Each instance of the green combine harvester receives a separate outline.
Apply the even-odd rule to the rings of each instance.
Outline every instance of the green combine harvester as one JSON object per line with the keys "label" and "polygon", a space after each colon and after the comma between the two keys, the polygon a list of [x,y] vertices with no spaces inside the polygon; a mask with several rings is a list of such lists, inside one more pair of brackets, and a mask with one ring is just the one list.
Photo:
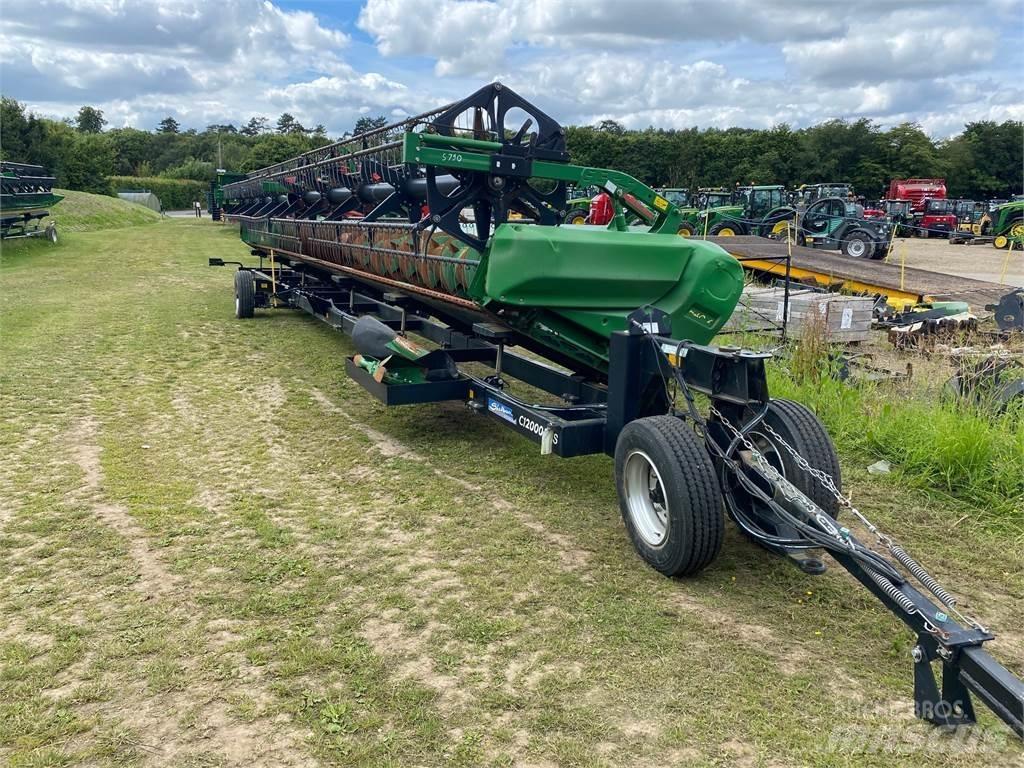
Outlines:
{"label": "green combine harvester", "polygon": [[48,174],[42,166],[4,161],[0,165],[0,239],[11,239],[31,237],[45,237],[53,243],[57,243],[57,230],[53,222],[42,227],[42,220],[49,216],[49,208],[63,200],[63,196],[53,192],[54,177]]}
{"label": "green combine harvester", "polygon": [[[222,188],[225,219],[238,225],[258,264],[237,264],[234,280],[235,315],[250,319],[257,309],[297,308],[351,336],[356,353],[343,361],[348,376],[387,406],[455,401],[536,443],[542,454],[566,458],[602,452],[612,457],[622,518],[639,556],[666,576],[690,576],[711,565],[722,546],[726,512],[748,538],[813,575],[825,572],[827,553],[914,632],[914,695],[918,716],[946,728],[972,723],[976,698],[1019,734],[1024,733],[1024,685],[983,648],[994,634],[958,609],[955,597],[843,496],[839,464],[829,436],[815,415],[796,402],[770,398],[764,365],[770,355],[710,344],[736,306],[744,283],[739,262],[715,244],[678,236],[680,212],[667,198],[621,171],[572,165],[565,147],[565,131],[554,119],[497,82],[460,102],[327,146],[253,173]],[[602,189],[611,199],[615,214],[607,228],[566,226],[568,186]],[[941,688],[932,666],[941,667]]]}

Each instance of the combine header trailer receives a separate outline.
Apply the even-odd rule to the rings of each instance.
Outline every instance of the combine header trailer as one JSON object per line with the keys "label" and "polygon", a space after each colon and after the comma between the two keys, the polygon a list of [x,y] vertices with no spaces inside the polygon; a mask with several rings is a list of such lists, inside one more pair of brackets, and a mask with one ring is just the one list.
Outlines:
{"label": "combine header trailer", "polygon": [[[827,552],[909,627],[917,639],[912,656],[917,716],[946,727],[974,722],[972,693],[1018,734],[1024,733],[1024,684],[994,660],[982,646],[994,637],[982,624],[959,613],[955,598],[842,495],[839,465],[830,438],[814,414],[795,402],[769,398],[764,354],[707,345],[732,312],[742,290],[742,267],[716,244],[677,237],[679,212],[667,199],[623,172],[570,165],[561,126],[501,84],[491,84],[457,104],[308,153],[224,187],[225,212],[260,259],[258,268],[241,265],[235,275],[235,315],[245,318],[261,307],[296,307],[351,335],[358,354],[345,360],[348,375],[387,405],[458,400],[539,444],[541,453],[569,457],[603,452],[613,457],[621,513],[636,550],[655,569],[670,576],[695,574],[714,560],[723,542],[724,509],[749,538],[814,575],[826,570],[820,554]],[[611,197],[615,214],[608,228],[565,226],[567,186],[601,188]],[[508,348],[515,346],[538,352],[560,368]],[[934,675],[933,662],[941,667],[941,688]],[[627,214],[645,225],[626,227]],[[863,541],[847,525],[865,529]]]}
{"label": "combine header trailer", "polygon": [[42,166],[2,161],[0,165],[0,239],[12,239],[32,237],[44,237],[56,244],[58,236],[54,223],[42,227],[42,220],[50,215],[48,208],[60,202],[64,196],[51,191],[55,180]]}

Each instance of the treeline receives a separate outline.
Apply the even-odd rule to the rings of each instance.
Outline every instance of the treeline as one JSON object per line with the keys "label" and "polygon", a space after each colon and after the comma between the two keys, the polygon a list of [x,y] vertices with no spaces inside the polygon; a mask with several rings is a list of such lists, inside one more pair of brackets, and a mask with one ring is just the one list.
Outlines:
{"label": "treeline", "polygon": [[[783,124],[769,129],[627,130],[613,121],[567,128],[567,143],[574,163],[624,171],[655,187],[731,186],[736,183],[783,184],[791,188],[801,183],[852,182],[856,190],[870,199],[883,196],[890,179],[918,176],[946,178],[950,197],[981,199],[1009,196],[1022,193],[1024,122],[972,122],[956,137],[933,142],[917,125],[906,123],[886,130],[863,118],[855,121],[836,120],[796,131]],[[321,124],[309,130],[286,112],[274,123],[256,116],[239,127],[230,124],[184,129],[172,118],[165,118],[154,132],[128,128],[107,129],[102,110],[83,106],[75,117],[57,121],[32,115],[17,101],[4,97],[0,106],[2,158],[44,165],[57,176],[60,187],[103,193],[113,192],[111,177],[155,177],[209,181],[218,166],[230,171],[247,171],[270,165],[331,141]],[[350,132],[357,133],[387,124],[385,117],[361,117]]]}
{"label": "treeline", "polygon": [[934,142],[915,124],[905,123],[886,130],[865,119],[854,121],[834,120],[796,131],[783,124],[766,130],[744,129],[626,130],[611,120],[594,127],[570,127],[567,131],[568,146],[574,163],[622,170],[653,186],[696,188],[740,184],[782,184],[790,189],[802,183],[851,182],[858,193],[870,199],[885,196],[890,179],[916,177],[946,177],[949,196],[971,199],[1005,198],[1022,192],[1024,165],[1024,122],[970,122],[959,136]]}
{"label": "treeline", "polygon": [[159,177],[207,182],[212,179],[218,166],[233,171],[247,171],[280,161],[330,142],[322,125],[308,130],[286,112],[272,127],[264,118],[254,118],[241,128],[230,125],[212,125],[201,131],[181,128],[173,118],[165,118],[154,132],[122,127],[104,130],[106,123],[102,111],[84,106],[76,117],[60,121],[40,117],[28,112],[19,101],[4,97],[0,101],[0,128],[3,134],[2,159],[43,165],[55,175],[60,187],[110,195],[115,191],[111,177]]}

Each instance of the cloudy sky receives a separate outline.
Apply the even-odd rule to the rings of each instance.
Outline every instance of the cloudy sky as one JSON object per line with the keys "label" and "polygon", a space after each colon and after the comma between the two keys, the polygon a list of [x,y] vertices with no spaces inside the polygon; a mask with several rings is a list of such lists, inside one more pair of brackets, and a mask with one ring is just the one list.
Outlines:
{"label": "cloudy sky", "polygon": [[101,107],[112,125],[151,128],[168,114],[190,128],[290,112],[306,125],[324,124],[332,135],[347,131],[360,114],[413,114],[464,96],[494,78],[509,84],[567,125],[613,118],[631,127],[807,125],[831,118],[870,118],[887,125],[913,119],[935,137],[954,135],[966,121],[1024,119],[1024,0],[454,0],[159,0],[3,0],[3,35],[0,39],[0,89],[42,115],[67,116],[85,103]]}

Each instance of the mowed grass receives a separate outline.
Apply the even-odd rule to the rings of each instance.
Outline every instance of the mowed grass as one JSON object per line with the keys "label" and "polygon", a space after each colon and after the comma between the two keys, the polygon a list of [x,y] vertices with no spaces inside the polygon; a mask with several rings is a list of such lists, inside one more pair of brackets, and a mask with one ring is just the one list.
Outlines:
{"label": "mowed grass", "polygon": [[[243,322],[232,319],[232,271],[205,267],[208,256],[250,260],[232,228],[185,220],[68,236],[57,246],[3,247],[1,269],[0,446],[0,760],[11,765],[264,766],[850,766],[1019,765],[1022,748],[986,710],[969,735],[946,736],[912,718],[911,636],[840,568],[813,579],[755,547],[730,528],[722,557],[699,578],[669,581],[645,566],[632,551],[619,518],[609,458],[542,458],[533,444],[456,404],[385,409],[344,376],[348,339],[306,316],[283,309]],[[860,456],[844,467],[855,501],[924,562],[1001,635],[990,648],[1019,675],[1024,671],[1024,553],[991,528],[960,523],[969,501],[937,501],[905,487],[866,476]]]}

